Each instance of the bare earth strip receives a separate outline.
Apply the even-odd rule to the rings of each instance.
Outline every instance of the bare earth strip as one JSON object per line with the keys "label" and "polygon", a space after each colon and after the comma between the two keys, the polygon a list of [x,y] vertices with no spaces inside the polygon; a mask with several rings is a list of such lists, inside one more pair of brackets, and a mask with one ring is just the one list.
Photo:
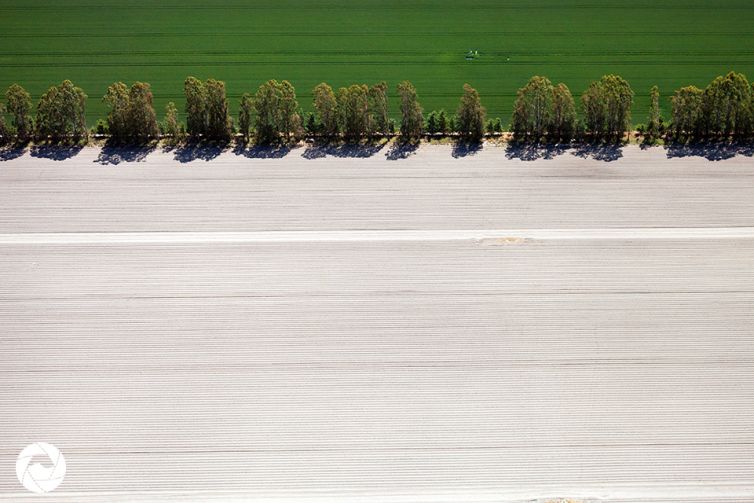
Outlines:
{"label": "bare earth strip", "polygon": [[[666,159],[663,150],[624,149],[621,159],[608,163],[567,154],[531,163],[506,158],[502,149],[488,149],[454,160],[448,147],[424,147],[405,160],[330,158],[308,160],[294,152],[281,159],[240,159],[233,153],[184,165],[157,151],[143,162],[106,166],[94,162],[101,153],[86,149],[64,162],[24,156],[0,165],[0,501],[105,502],[419,502],[573,500],[624,502],[746,502],[754,500],[754,162],[743,155],[715,163],[700,158]],[[56,444],[67,458],[68,472],[61,488],[41,498],[25,492],[15,478],[14,459],[24,446],[37,440]]]}
{"label": "bare earth strip", "polygon": [[[529,162],[508,158],[505,148],[486,147],[475,154],[455,159],[451,147],[435,146],[421,148],[403,160],[388,161],[388,146],[368,158],[326,156],[312,159],[308,148],[297,148],[281,158],[250,158],[228,151],[207,162],[197,155],[190,156],[157,150],[145,156],[106,154],[97,149],[85,149],[64,162],[27,154],[0,164],[0,233],[36,232],[233,231],[327,230],[560,229],[635,227],[754,227],[754,158],[743,155],[712,163],[701,157],[667,158],[668,152],[662,148],[645,149],[626,147],[612,163],[579,156],[570,150],[549,160]],[[142,162],[108,164],[123,158],[143,158]]]}

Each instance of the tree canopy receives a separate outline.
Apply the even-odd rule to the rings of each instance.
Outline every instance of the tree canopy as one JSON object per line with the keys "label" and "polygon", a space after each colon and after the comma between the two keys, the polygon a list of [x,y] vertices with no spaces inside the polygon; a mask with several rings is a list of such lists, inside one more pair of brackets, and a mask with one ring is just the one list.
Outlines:
{"label": "tree canopy", "polygon": [[704,122],[704,111],[703,107],[704,91],[695,86],[687,86],[677,90],[671,98],[672,108],[672,127],[674,135],[678,139],[685,137],[697,137],[702,133]]}
{"label": "tree canopy", "polygon": [[659,89],[655,84],[650,90],[650,104],[648,116],[646,132],[647,140],[651,143],[660,133],[660,126],[661,120],[659,106],[659,100],[660,96]]}
{"label": "tree canopy", "polygon": [[751,88],[744,74],[730,72],[725,76],[717,76],[704,91],[704,103],[706,134],[712,136],[747,136],[751,130],[752,108]]}
{"label": "tree canopy", "polygon": [[87,96],[82,89],[78,88],[69,80],[65,80],[60,85],[51,87],[42,95],[37,106],[36,125],[37,136],[41,139],[50,139],[54,141],[70,140],[77,141],[86,136],[86,128],[85,109]]}
{"label": "tree canopy", "polygon": [[519,89],[514,107],[512,123],[513,133],[517,136],[531,136],[536,139],[541,138],[551,127],[554,96],[554,87],[548,78],[534,75],[523,88]]}
{"label": "tree canopy", "polygon": [[404,81],[398,84],[397,89],[400,101],[401,117],[401,123],[400,130],[401,136],[408,140],[416,139],[421,136],[423,127],[423,110],[419,103],[416,90],[412,83],[408,81]]}
{"label": "tree canopy", "polygon": [[7,90],[5,95],[7,103],[7,112],[11,114],[11,123],[19,140],[24,141],[28,140],[33,134],[33,121],[31,115],[32,102],[30,94],[24,88],[17,84],[12,84]]}
{"label": "tree canopy", "polygon": [[599,81],[592,82],[582,96],[582,104],[587,131],[596,139],[621,139],[631,127],[631,109],[634,94],[627,81],[618,75],[604,75]]}
{"label": "tree canopy", "polygon": [[384,134],[388,132],[390,127],[389,120],[389,114],[387,92],[388,87],[386,82],[382,81],[370,87],[368,91],[369,122],[368,129],[370,135],[377,134]]}
{"label": "tree canopy", "polygon": [[7,143],[9,140],[9,132],[6,121],[5,117],[6,109],[4,104],[0,103],[0,145]]}
{"label": "tree canopy", "polygon": [[206,90],[206,112],[207,116],[205,137],[210,140],[221,141],[226,141],[230,139],[232,125],[229,113],[225,86],[225,82],[214,79],[208,79],[205,84]]}
{"label": "tree canopy", "polygon": [[479,93],[472,87],[468,83],[463,85],[464,92],[458,109],[456,126],[458,131],[463,138],[467,140],[478,141],[483,137],[486,114],[486,110],[481,104]]}
{"label": "tree canopy", "polygon": [[184,90],[186,102],[187,128],[188,134],[195,138],[220,141],[227,141],[230,137],[232,125],[228,110],[228,106],[224,82],[214,79],[208,79],[204,82],[190,75],[184,82]]}
{"label": "tree canopy", "polygon": [[517,140],[528,138],[538,140],[547,134],[554,139],[570,140],[574,134],[576,121],[576,113],[574,100],[568,87],[561,83],[555,86],[546,77],[534,76],[523,88],[519,89],[514,107],[512,122],[512,130]]}
{"label": "tree canopy", "polygon": [[334,92],[331,86],[324,82],[317,85],[313,91],[313,105],[318,119],[322,134],[327,137],[333,137],[337,135],[339,131],[338,118],[338,103]]}
{"label": "tree canopy", "polygon": [[274,79],[261,84],[254,97],[253,102],[256,120],[255,125],[257,141],[261,143],[272,143],[280,141],[282,137],[288,138],[292,135],[299,135],[302,128],[301,118],[298,112],[298,104],[293,86],[287,81],[278,82]]}
{"label": "tree canopy", "polygon": [[174,103],[171,101],[166,105],[164,127],[164,133],[169,136],[172,142],[177,142],[181,136],[181,128],[177,118],[177,109]]}
{"label": "tree canopy", "polygon": [[153,97],[149,83],[135,82],[130,89],[122,82],[118,82],[109,86],[106,95],[102,98],[110,108],[107,120],[109,131],[113,140],[120,142],[140,142],[149,140],[157,137],[159,133],[156,115],[153,105]]}
{"label": "tree canopy", "polygon": [[207,92],[204,83],[200,80],[192,76],[188,76],[184,83],[186,122],[186,127],[188,135],[197,138],[205,134],[207,130]]}
{"label": "tree canopy", "polygon": [[671,98],[672,108],[672,132],[674,137],[681,140],[692,139],[726,138],[730,137],[743,138],[751,136],[754,131],[754,100],[752,96],[752,88],[745,76],[739,73],[731,72],[724,76],[718,76],[703,90],[691,85],[677,90]]}
{"label": "tree canopy", "polygon": [[553,88],[553,110],[551,116],[549,131],[553,138],[564,140],[572,140],[576,129],[577,116],[574,99],[568,87],[564,83],[560,83]]}
{"label": "tree canopy", "polygon": [[244,141],[248,141],[250,137],[250,134],[254,112],[253,98],[249,93],[244,93],[241,98],[239,106],[239,112],[238,123],[239,131],[243,137]]}
{"label": "tree canopy", "polygon": [[349,139],[357,139],[367,134],[369,130],[369,105],[368,86],[363,84],[354,84],[346,88],[344,87],[339,89],[337,95],[338,110],[340,127],[345,137]]}

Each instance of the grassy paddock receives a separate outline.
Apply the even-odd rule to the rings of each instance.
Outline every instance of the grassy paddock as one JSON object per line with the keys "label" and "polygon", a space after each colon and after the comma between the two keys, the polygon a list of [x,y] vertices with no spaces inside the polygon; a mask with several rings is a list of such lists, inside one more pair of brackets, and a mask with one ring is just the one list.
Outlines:
{"label": "grassy paddock", "polygon": [[[311,88],[323,79],[336,87],[355,82],[388,81],[392,97],[399,80],[410,79],[416,86],[424,109],[455,109],[465,81],[478,88],[491,117],[499,116],[508,124],[516,90],[535,74],[546,75],[554,82],[564,82],[579,96],[590,81],[608,72],[623,75],[635,90],[634,122],[645,122],[649,88],[656,83],[663,94],[662,106],[667,117],[667,94],[687,83],[703,86],[716,75],[735,69],[754,79],[754,3],[750,0],[638,0],[630,3],[611,0],[478,0],[464,2],[456,0],[272,0],[162,1],[156,6],[144,0],[71,0],[5,0],[0,7],[0,85],[4,90],[12,81],[22,84],[37,98],[50,85],[68,77],[89,94],[88,123],[106,115],[100,98],[113,80],[151,82],[159,117],[171,99],[183,110],[182,83],[186,75],[225,80],[234,113],[241,93],[254,91],[264,79],[288,79],[296,86],[303,109],[311,109]],[[470,48],[481,53],[473,62],[464,58]]]}

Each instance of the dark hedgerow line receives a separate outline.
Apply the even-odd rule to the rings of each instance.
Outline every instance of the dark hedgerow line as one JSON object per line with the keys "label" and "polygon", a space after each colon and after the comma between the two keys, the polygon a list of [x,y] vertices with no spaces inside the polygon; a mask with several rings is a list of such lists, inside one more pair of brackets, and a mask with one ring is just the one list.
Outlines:
{"label": "dark hedgerow line", "polygon": [[[606,75],[590,84],[581,97],[580,115],[570,89],[563,83],[555,85],[545,77],[534,76],[516,94],[510,126],[506,127],[499,118],[488,119],[479,93],[466,83],[456,112],[432,111],[425,116],[416,89],[408,80],[397,85],[400,125],[389,118],[388,86],[384,81],[373,85],[357,84],[335,90],[325,83],[318,84],[310,93],[314,111],[305,116],[298,102],[294,86],[288,81],[271,80],[262,84],[254,94],[246,93],[240,96],[239,116],[235,122],[231,119],[224,82],[213,79],[202,81],[189,76],[184,83],[186,123],[180,123],[174,102],[168,103],[162,123],[158,123],[149,83],[136,82],[129,87],[119,81],[109,86],[103,100],[109,108],[108,118],[99,120],[91,132],[86,129],[86,93],[68,80],[48,89],[39,99],[32,117],[32,96],[18,84],[11,85],[5,93],[5,104],[0,103],[0,143],[18,141],[81,142],[92,132],[122,144],[140,144],[164,137],[176,142],[184,140],[228,142],[235,136],[242,142],[273,143],[296,141],[306,138],[358,140],[397,136],[405,141],[415,141],[426,135],[431,137],[458,136],[468,141],[479,141],[486,135],[499,135],[509,130],[516,142],[622,141],[630,131],[634,92],[627,81],[616,75]],[[751,139],[754,134],[754,86],[740,73],[731,72],[713,80],[705,89],[689,86],[676,90],[671,98],[672,114],[667,123],[659,111],[659,89],[655,86],[649,91],[650,101],[646,124],[637,128],[647,144],[662,139],[678,141],[721,139]]]}

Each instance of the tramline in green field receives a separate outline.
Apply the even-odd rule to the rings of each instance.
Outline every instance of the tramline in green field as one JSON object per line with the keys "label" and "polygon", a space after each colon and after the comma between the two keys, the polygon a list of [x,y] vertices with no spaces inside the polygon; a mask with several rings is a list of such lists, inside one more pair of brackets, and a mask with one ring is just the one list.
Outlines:
{"label": "tramline in green field", "polygon": [[[270,78],[289,80],[295,85],[301,105],[308,111],[311,107],[311,89],[324,80],[336,88],[353,83],[387,81],[393,98],[396,84],[406,78],[414,83],[425,111],[437,109],[455,110],[465,81],[478,88],[489,117],[500,117],[508,124],[516,91],[533,75],[545,75],[555,82],[566,82],[577,99],[589,82],[611,72],[627,78],[635,92],[634,123],[645,121],[650,86],[657,84],[663,96],[662,104],[667,117],[667,97],[677,88],[691,84],[705,86],[713,77],[734,69],[754,78],[754,4],[749,0],[678,0],[629,2],[569,0],[512,2],[495,0],[461,2],[448,0],[386,1],[325,0],[321,2],[298,0],[255,1],[223,0],[212,2],[189,0],[160,2],[99,0],[67,3],[49,0],[5,0],[0,8],[0,90],[17,81],[31,92],[35,101],[47,87],[69,78],[89,94],[87,118],[90,125],[107,114],[101,99],[108,85],[115,81],[152,83],[157,112],[161,115],[167,102],[174,100],[183,111],[183,82],[187,75],[225,80],[234,115],[240,96]],[[392,116],[397,116],[396,102],[391,103]]]}

